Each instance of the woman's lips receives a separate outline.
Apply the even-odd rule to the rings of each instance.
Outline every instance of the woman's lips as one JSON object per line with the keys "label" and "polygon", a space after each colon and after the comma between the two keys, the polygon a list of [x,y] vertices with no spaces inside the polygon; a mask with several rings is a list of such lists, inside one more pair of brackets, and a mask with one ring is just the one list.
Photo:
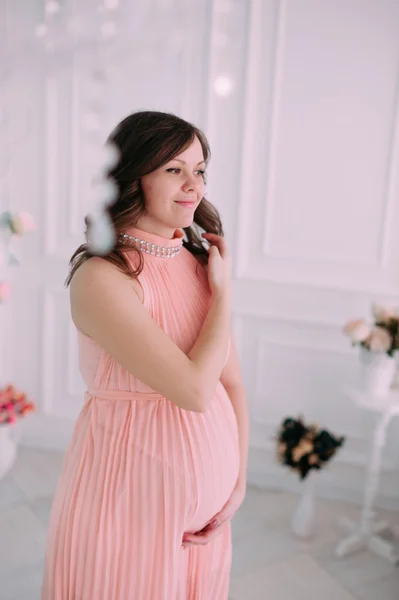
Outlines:
{"label": "woman's lips", "polygon": [[195,207],[195,201],[177,201],[176,203],[182,206],[187,208],[191,208]]}

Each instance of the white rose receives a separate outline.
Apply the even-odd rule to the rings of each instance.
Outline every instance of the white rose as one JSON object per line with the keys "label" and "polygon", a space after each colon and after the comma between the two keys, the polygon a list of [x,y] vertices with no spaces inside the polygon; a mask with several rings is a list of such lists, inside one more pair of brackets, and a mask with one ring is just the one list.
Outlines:
{"label": "white rose", "polygon": [[392,338],[390,334],[384,328],[380,327],[376,327],[371,333],[367,344],[368,348],[372,351],[381,352],[387,352],[391,348],[392,342]]}
{"label": "white rose", "polygon": [[365,341],[370,335],[372,330],[370,325],[364,320],[352,320],[347,323],[344,328],[344,332],[350,338],[353,343],[361,343]]}

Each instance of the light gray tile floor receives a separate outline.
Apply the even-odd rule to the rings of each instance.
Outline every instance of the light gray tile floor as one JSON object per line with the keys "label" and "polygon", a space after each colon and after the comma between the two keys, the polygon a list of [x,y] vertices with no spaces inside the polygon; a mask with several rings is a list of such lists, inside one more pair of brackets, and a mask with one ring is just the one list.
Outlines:
{"label": "light gray tile floor", "polygon": [[[344,513],[355,518],[359,509],[341,502],[318,499],[318,531],[314,539],[305,542],[294,538],[289,531],[289,520],[298,498],[287,493],[249,488],[245,501],[233,522],[233,562],[229,600],[399,600],[399,569],[365,551],[343,559],[335,558],[334,549],[341,534],[336,525],[337,518]],[[39,600],[47,524],[54,490],[61,467],[63,458],[61,454],[21,448],[14,468],[0,483],[0,600]],[[392,522],[399,523],[399,512],[384,515]]]}

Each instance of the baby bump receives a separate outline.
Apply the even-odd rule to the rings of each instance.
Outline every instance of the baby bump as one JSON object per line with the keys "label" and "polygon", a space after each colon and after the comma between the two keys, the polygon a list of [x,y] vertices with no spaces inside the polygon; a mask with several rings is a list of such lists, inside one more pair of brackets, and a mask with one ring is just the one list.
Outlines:
{"label": "baby bump", "polygon": [[189,528],[195,531],[202,528],[224,505],[233,490],[237,480],[239,469],[239,452],[237,422],[231,403],[224,388],[220,385],[217,390],[213,404],[207,412],[203,414],[189,413],[186,420],[187,431],[186,448],[188,455],[188,466],[193,476],[193,493],[195,497],[195,502],[192,512],[189,516]]}
{"label": "baby bump", "polygon": [[[239,453],[237,423],[230,400],[223,386],[219,383],[212,405],[205,413],[196,413],[178,408],[175,404],[161,396],[155,397],[139,394],[125,400],[117,399],[113,400],[94,398],[90,401],[91,436],[94,447],[93,458],[97,456],[100,462],[112,462],[114,469],[123,470],[115,479],[118,488],[115,494],[124,496],[132,473],[138,478],[147,478],[151,464],[172,490],[179,490],[189,525],[195,528],[202,524],[200,528],[221,509],[232,492],[238,476],[239,464]],[[123,456],[123,461],[112,460],[115,450]]]}

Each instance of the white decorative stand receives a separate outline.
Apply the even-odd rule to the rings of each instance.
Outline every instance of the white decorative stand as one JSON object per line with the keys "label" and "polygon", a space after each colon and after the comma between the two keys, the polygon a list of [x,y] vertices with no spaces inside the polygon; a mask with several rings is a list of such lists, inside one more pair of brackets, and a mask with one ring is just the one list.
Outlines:
{"label": "white decorative stand", "polygon": [[350,397],[362,408],[382,413],[375,430],[371,459],[369,465],[360,525],[346,518],[340,519],[340,525],[350,532],[349,536],[343,539],[336,548],[335,552],[338,557],[342,557],[362,549],[367,549],[394,564],[399,566],[399,554],[395,547],[395,545],[381,535],[383,532],[393,534],[389,524],[385,521],[376,521],[373,508],[378,488],[382,451],[385,445],[387,429],[392,419],[399,414],[399,389],[392,388],[384,398],[378,397],[371,397],[354,390],[348,392]]}
{"label": "white decorative stand", "polygon": [[397,368],[397,362],[394,356],[390,356],[385,352],[370,351],[360,346],[359,360],[360,374],[359,390],[365,394],[377,398],[385,397],[389,392],[396,374]]}
{"label": "white decorative stand", "polygon": [[311,470],[305,479],[302,483],[303,488],[300,500],[293,514],[291,521],[291,529],[294,535],[302,539],[307,539],[312,537],[315,533],[316,521],[315,491],[315,478],[317,474],[315,470]]}

